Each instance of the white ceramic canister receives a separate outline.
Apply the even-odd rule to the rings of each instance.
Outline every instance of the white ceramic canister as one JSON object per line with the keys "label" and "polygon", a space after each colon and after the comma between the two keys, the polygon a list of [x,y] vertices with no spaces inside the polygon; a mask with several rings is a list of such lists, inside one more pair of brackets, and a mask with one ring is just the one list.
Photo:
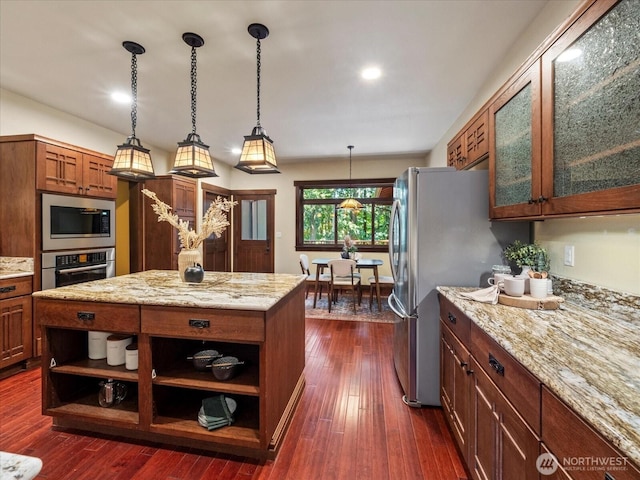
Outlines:
{"label": "white ceramic canister", "polygon": [[133,340],[132,336],[114,334],[107,338],[107,365],[114,366],[124,365],[126,361],[126,346],[131,344]]}
{"label": "white ceramic canister", "polygon": [[100,359],[105,359],[107,356],[107,338],[113,334],[108,332],[92,331],[88,331],[88,357],[95,360]]}
{"label": "white ceramic canister", "polygon": [[138,370],[138,348],[137,343],[132,343],[127,345],[125,349],[125,368],[128,370]]}

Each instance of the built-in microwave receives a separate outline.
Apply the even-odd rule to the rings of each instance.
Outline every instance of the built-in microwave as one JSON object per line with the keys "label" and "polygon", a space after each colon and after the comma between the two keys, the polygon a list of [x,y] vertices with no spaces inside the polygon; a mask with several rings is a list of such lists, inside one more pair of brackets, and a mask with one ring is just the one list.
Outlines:
{"label": "built-in microwave", "polygon": [[68,196],[49,194],[42,194],[42,250],[47,251],[71,249],[111,247],[115,246],[115,201],[82,197]]}

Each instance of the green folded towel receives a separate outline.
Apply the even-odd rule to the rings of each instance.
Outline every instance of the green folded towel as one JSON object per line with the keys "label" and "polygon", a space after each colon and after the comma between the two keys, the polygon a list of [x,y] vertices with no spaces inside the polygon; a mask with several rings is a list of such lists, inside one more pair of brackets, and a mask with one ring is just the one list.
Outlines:
{"label": "green folded towel", "polygon": [[212,420],[224,419],[228,420],[232,420],[232,415],[229,409],[226,401],[224,395],[217,395],[219,396],[210,397],[203,399],[202,404],[204,414]]}

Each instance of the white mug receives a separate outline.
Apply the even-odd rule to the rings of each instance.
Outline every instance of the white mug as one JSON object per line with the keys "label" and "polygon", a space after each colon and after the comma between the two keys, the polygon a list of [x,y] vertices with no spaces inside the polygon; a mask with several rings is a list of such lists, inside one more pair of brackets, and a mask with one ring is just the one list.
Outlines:
{"label": "white mug", "polygon": [[489,285],[498,285],[500,288],[500,290],[504,290],[504,286],[503,283],[504,279],[512,276],[509,274],[499,273],[497,273],[492,276],[493,277],[489,277],[487,281]]}
{"label": "white mug", "polygon": [[508,277],[504,279],[504,290],[506,294],[510,296],[519,297],[524,294],[525,286],[525,279],[516,277]]}

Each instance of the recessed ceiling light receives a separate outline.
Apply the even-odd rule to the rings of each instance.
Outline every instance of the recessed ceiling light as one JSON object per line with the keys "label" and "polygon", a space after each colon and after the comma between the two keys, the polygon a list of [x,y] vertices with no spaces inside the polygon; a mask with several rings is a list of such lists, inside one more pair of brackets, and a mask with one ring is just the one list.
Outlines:
{"label": "recessed ceiling light", "polygon": [[556,61],[561,62],[567,62],[577,58],[581,56],[582,54],[582,50],[578,48],[572,48],[567,50],[566,50],[557,57]]}
{"label": "recessed ceiling light", "polygon": [[362,78],[366,79],[367,80],[371,80],[379,78],[381,76],[381,72],[380,68],[376,67],[368,67],[364,69],[363,69],[361,73]]}
{"label": "recessed ceiling light", "polygon": [[237,147],[233,148],[232,147],[231,152],[232,154],[237,155],[242,153],[242,149]]}
{"label": "recessed ceiling light", "polygon": [[111,99],[116,102],[119,103],[125,104],[126,103],[131,103],[131,96],[128,94],[121,92],[113,92],[111,95]]}

